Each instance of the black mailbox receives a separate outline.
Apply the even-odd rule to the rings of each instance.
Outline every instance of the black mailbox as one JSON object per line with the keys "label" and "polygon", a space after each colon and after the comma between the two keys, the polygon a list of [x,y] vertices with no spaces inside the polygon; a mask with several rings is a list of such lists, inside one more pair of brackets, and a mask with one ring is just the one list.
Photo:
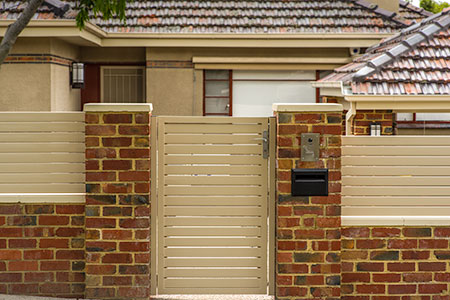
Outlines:
{"label": "black mailbox", "polygon": [[291,174],[291,185],[292,187],[291,192],[292,196],[328,196],[328,169],[292,169]]}

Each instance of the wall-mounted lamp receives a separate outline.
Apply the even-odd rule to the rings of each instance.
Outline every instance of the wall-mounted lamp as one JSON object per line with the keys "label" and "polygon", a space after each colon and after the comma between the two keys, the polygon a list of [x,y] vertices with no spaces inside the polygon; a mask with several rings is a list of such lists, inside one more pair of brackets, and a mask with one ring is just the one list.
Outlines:
{"label": "wall-mounted lamp", "polygon": [[71,84],[72,88],[83,88],[84,86],[84,64],[82,63],[74,63],[76,62],[72,63],[71,72]]}
{"label": "wall-mounted lamp", "polygon": [[374,122],[370,125],[370,135],[373,136],[381,136],[381,124]]}

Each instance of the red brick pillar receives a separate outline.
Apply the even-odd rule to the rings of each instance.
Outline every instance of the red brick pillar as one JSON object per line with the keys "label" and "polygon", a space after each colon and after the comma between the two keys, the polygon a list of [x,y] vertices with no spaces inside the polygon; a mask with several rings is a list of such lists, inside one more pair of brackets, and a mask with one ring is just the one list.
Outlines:
{"label": "red brick pillar", "polygon": [[[341,150],[342,104],[323,104],[283,105],[274,105],[277,121],[277,217],[277,276],[276,289],[277,299],[340,299],[340,249],[341,233],[340,229],[341,175],[341,166],[340,162]],[[329,196],[311,196],[295,197],[291,196],[291,168],[329,168]],[[320,156],[318,161],[312,162],[305,162],[301,161],[300,138],[301,133],[320,133]]]}
{"label": "red brick pillar", "polygon": [[148,299],[150,286],[150,141],[149,143],[151,104],[86,104],[85,108],[86,116],[86,181],[87,191],[85,212],[86,216],[86,298],[107,299]]}

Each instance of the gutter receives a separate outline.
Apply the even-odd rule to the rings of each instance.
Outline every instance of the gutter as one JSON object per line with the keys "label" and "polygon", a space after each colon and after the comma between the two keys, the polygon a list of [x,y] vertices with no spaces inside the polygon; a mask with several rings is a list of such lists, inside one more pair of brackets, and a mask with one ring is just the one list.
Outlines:
{"label": "gutter", "polygon": [[[304,34],[172,34],[150,33],[136,33],[132,32],[120,33],[110,33],[105,31],[100,27],[88,21],[85,28],[80,31],[76,26],[75,20],[31,20],[20,36],[23,37],[46,37],[79,38],[88,43],[104,47],[217,47],[278,48],[284,47],[289,48],[300,48],[323,47],[331,48],[368,47],[391,35],[387,33],[376,34],[372,33],[351,33],[339,34],[335,33],[325,34],[306,33]],[[8,26],[16,20],[0,20],[0,36],[3,36]]]}

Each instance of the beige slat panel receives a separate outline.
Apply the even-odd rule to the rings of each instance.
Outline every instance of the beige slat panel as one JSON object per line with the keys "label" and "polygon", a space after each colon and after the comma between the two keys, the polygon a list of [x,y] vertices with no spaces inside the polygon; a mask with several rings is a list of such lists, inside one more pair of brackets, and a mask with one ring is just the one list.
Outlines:
{"label": "beige slat panel", "polygon": [[416,156],[369,156],[365,157],[359,156],[342,156],[342,165],[356,165],[371,166],[375,165],[382,166],[390,166],[394,165],[403,166],[442,166],[443,162],[450,161],[450,156],[436,156],[432,157]]}
{"label": "beige slat panel", "polygon": [[[52,173],[44,174],[29,174],[25,173],[21,174],[15,174],[11,173],[5,174],[0,173],[0,182],[5,183],[21,183],[23,184],[34,183],[80,183],[85,184],[85,177],[83,173],[65,174]],[[0,166],[0,172],[1,170],[1,164]]]}
{"label": "beige slat panel", "polygon": [[343,185],[348,186],[361,186],[359,185],[368,186],[432,186],[449,186],[450,182],[450,177],[444,176],[440,177],[432,176],[425,177],[421,176],[343,176],[342,181]]}
{"label": "beige slat panel", "polygon": [[371,216],[450,216],[450,206],[435,207],[421,206],[401,206],[403,207],[382,206],[372,207],[369,209],[366,207],[350,206],[343,206],[342,211],[343,215],[348,216],[353,216],[351,215],[360,216],[364,215]]}
{"label": "beige slat panel", "polygon": [[69,122],[71,121],[76,122],[80,122],[84,123],[85,119],[85,115],[84,112],[0,112],[0,122],[59,122]]}
{"label": "beige slat panel", "polygon": [[188,146],[170,145],[166,145],[163,150],[168,154],[262,154],[262,146],[258,145],[192,145]]}
{"label": "beige slat panel", "polygon": [[234,207],[191,207],[188,206],[184,207],[164,207],[164,214],[167,216],[262,216],[263,210],[259,207],[242,207],[238,206]]}
{"label": "beige slat panel", "polygon": [[253,218],[248,217],[236,218],[225,217],[221,218],[215,217],[208,217],[194,218],[196,217],[186,218],[175,217],[171,218],[167,218],[164,225],[171,226],[177,225],[180,226],[239,226],[256,226],[260,225],[261,221],[257,218],[253,217]]}
{"label": "beige slat panel", "polygon": [[21,183],[13,184],[0,184],[0,193],[85,193],[85,184],[51,184],[45,183],[47,184],[23,184]]}
{"label": "beige slat panel", "polygon": [[240,228],[232,227],[226,228],[210,227],[206,227],[189,228],[191,227],[177,228],[169,227],[164,229],[164,235],[167,236],[261,236],[261,228]]}
{"label": "beige slat panel", "polygon": [[253,185],[260,184],[261,180],[260,176],[167,176],[165,179],[165,183],[168,185]]}
{"label": "beige slat panel", "polygon": [[[241,175],[260,175],[263,170],[263,166],[165,166],[164,168],[165,174],[176,175],[180,174],[181,175],[203,174],[220,175],[218,174]],[[1,160],[1,153],[0,158]]]}
{"label": "beige slat panel", "polygon": [[[349,175],[374,176],[394,176],[403,175],[426,176],[450,176],[450,167],[442,166],[435,166],[432,168],[425,166],[414,166],[410,167],[392,166],[369,166],[371,167],[363,166],[342,166],[342,176]],[[443,165],[446,162],[442,162]]]}
{"label": "beige slat panel", "polygon": [[203,196],[181,197],[171,196],[166,198],[165,204],[168,206],[175,206],[179,205],[188,206],[212,206],[216,205],[227,206],[237,206],[260,205],[262,198],[257,196],[251,197],[245,197],[213,196]]}
{"label": "beige slat panel", "polygon": [[165,195],[261,195],[265,192],[261,187],[247,186],[241,187],[243,186],[169,186],[164,188]]}
{"label": "beige slat panel", "polygon": [[198,124],[166,124],[166,132],[170,132],[171,134],[176,133],[189,133],[193,134],[202,133],[210,133],[214,134],[225,133],[231,134],[236,133],[253,133],[261,131],[261,125],[239,125],[223,124],[215,125],[217,124],[212,125]]}
{"label": "beige slat panel", "polygon": [[197,135],[189,134],[173,134],[165,136],[165,144],[202,144],[206,143],[211,144],[261,144],[261,135],[253,134],[240,135],[224,134],[195,134]]}
{"label": "beige slat panel", "polygon": [[258,269],[248,268],[246,269],[166,269],[164,273],[166,277],[258,277],[261,271]]}
{"label": "beige slat panel", "polygon": [[445,197],[433,196],[420,197],[414,196],[380,196],[376,197],[358,196],[344,196],[342,199],[342,205],[345,206],[417,206],[444,206],[450,204],[450,196]]}
{"label": "beige slat panel", "polygon": [[351,145],[354,146],[362,146],[366,145],[370,146],[387,146],[391,145],[396,146],[412,146],[410,145],[419,146],[450,146],[450,136],[385,136],[378,137],[364,136],[346,136],[342,138],[342,142],[343,146]]}
{"label": "beige slat panel", "polygon": [[66,162],[71,163],[84,161],[85,155],[84,153],[0,153],[0,163],[34,163],[38,162],[40,163],[49,162]]}
{"label": "beige slat panel", "polygon": [[235,117],[231,118],[217,117],[204,117],[180,116],[175,117],[167,116],[168,117],[163,117],[166,124],[181,124],[185,125],[198,124],[210,124],[214,125],[219,124],[219,125],[226,124],[232,124],[236,125],[247,124],[257,124],[261,125],[263,123],[267,123],[267,118],[247,117]]}
{"label": "beige slat panel", "polygon": [[257,237],[212,237],[214,238],[208,237],[197,238],[187,237],[171,237],[166,239],[166,246],[253,246],[261,244],[261,238]]}
{"label": "beige slat panel", "polygon": [[179,258],[165,258],[163,260],[165,267],[261,267],[262,259],[260,258],[207,258],[201,259]]}
{"label": "beige slat panel", "polygon": [[80,153],[85,153],[85,146],[84,142],[82,143],[1,143],[0,153],[23,153],[36,152],[40,153],[49,152],[57,152]]}
{"label": "beige slat panel", "polygon": [[[241,293],[265,293],[267,288],[267,238],[264,234],[267,230],[267,160],[262,158],[262,141],[255,138],[261,137],[263,130],[267,130],[268,118],[230,118],[164,117],[159,119],[158,127],[159,189],[160,189],[158,211],[160,218],[158,222],[160,235],[158,239],[159,259],[158,269],[163,276],[159,276],[158,285],[159,293],[203,294],[208,293],[226,294]],[[216,267],[254,268],[251,275],[262,279],[255,285],[240,282],[239,286],[231,285],[215,285],[214,281],[198,278],[198,285],[184,282],[191,276],[198,277],[203,274],[208,278],[208,273],[169,273],[165,273],[170,267],[197,270],[205,267],[209,269]],[[229,269],[223,274],[228,274],[226,280],[242,279],[241,273]],[[228,248],[233,245],[239,248]],[[176,280],[169,284],[169,280]]]}
{"label": "beige slat panel", "polygon": [[434,147],[426,146],[343,146],[342,149],[342,155],[347,156],[345,155],[353,156],[351,155],[362,156],[426,156],[439,156],[448,155],[450,152],[450,146],[432,146]]}
{"label": "beige slat panel", "polygon": [[168,164],[215,164],[238,165],[252,165],[261,163],[261,156],[257,155],[251,155],[253,156],[245,155],[225,155],[209,156],[177,155],[169,155],[165,157],[165,163]]}
{"label": "beige slat panel", "polygon": [[374,187],[370,186],[346,186],[344,185],[342,189],[343,195],[348,196],[370,196],[374,195],[381,196],[389,195],[408,196],[446,196],[450,195],[450,186],[443,187],[439,186],[426,186],[422,187],[406,186],[378,186]]}
{"label": "beige slat panel", "polygon": [[186,288],[201,288],[206,285],[211,287],[228,288],[243,288],[241,287],[250,288],[258,288],[261,284],[261,279],[228,278],[216,278],[218,279],[210,278],[194,279],[186,278],[181,279],[165,279],[165,287],[171,288],[169,287]]}
{"label": "beige slat panel", "polygon": [[0,132],[61,132],[84,132],[85,128],[85,123],[65,122],[28,122],[24,123],[20,122],[0,122]]}
{"label": "beige slat panel", "polygon": [[253,248],[249,247],[241,248],[180,248],[167,248],[165,251],[165,256],[168,257],[261,257],[263,251],[259,248]]}
{"label": "beige slat panel", "polygon": [[0,173],[27,173],[40,174],[41,176],[45,176],[49,173],[84,173],[85,169],[85,165],[84,161],[81,163],[0,163]]}
{"label": "beige slat panel", "polygon": [[186,226],[256,226],[260,225],[261,220],[260,222],[259,218],[253,217],[224,217],[220,218],[216,217],[207,217],[201,216],[203,217],[194,217],[184,218],[176,217],[166,218],[165,225],[170,226],[176,225],[181,226],[181,225]]}
{"label": "beige slat panel", "polygon": [[[229,295],[235,298],[235,295],[252,294],[264,294],[266,293],[265,289],[261,288],[210,288],[206,287],[198,288],[184,288],[186,287],[178,288],[169,288],[165,287],[163,291],[165,294],[169,294],[198,295]],[[226,296],[223,296],[222,300],[227,300]],[[230,300],[236,300],[234,299],[227,299]]]}
{"label": "beige slat panel", "polygon": [[56,132],[50,133],[44,133],[39,132],[35,133],[0,133],[0,142],[77,142],[84,143],[85,139],[85,134],[82,132],[57,133]]}

